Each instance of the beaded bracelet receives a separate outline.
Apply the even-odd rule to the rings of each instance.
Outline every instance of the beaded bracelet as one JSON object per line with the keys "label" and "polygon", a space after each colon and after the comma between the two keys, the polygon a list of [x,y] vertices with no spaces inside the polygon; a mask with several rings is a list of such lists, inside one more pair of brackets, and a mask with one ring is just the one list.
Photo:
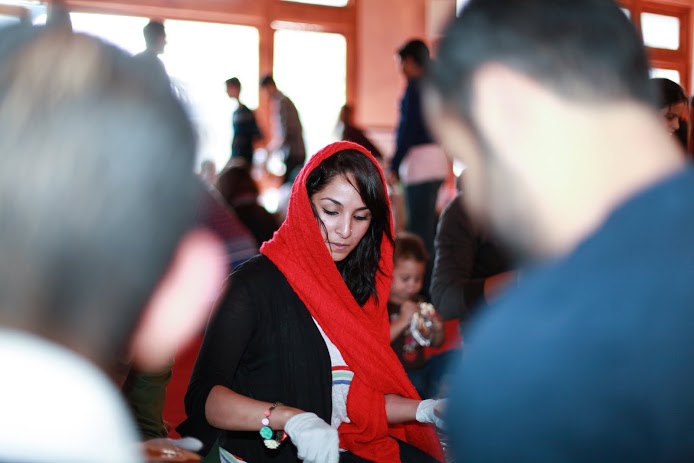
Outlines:
{"label": "beaded bracelet", "polygon": [[281,402],[275,402],[264,413],[264,417],[261,421],[263,426],[260,430],[260,434],[266,447],[270,449],[275,449],[279,447],[282,442],[286,439],[287,435],[284,431],[273,431],[270,427],[270,416],[276,407],[283,405]]}

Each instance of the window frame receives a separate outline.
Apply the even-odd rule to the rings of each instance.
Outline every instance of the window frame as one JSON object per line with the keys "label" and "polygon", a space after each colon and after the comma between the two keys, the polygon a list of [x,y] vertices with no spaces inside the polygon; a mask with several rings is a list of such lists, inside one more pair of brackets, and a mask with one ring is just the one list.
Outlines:
{"label": "window frame", "polygon": [[624,0],[620,2],[622,7],[629,10],[631,20],[642,35],[641,13],[648,13],[676,17],[680,22],[680,45],[678,50],[672,50],[650,47],[646,47],[651,67],[674,70],[680,72],[680,84],[684,89],[686,94],[690,94],[692,87],[692,5],[681,1],[631,0]]}

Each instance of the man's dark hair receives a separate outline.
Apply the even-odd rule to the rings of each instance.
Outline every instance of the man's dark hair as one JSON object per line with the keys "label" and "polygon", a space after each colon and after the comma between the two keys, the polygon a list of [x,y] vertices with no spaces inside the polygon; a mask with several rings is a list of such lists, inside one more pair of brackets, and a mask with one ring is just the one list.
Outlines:
{"label": "man's dark hair", "polygon": [[412,59],[418,66],[424,69],[427,67],[430,61],[430,52],[428,47],[422,40],[414,39],[409,41],[398,50],[398,54],[401,60],[408,58]]}
{"label": "man's dark hair", "polygon": [[165,36],[165,27],[163,23],[159,21],[151,20],[145,25],[143,29],[143,33],[145,40],[146,44],[148,48],[156,43],[160,38]]}
{"label": "man's dark hair", "polygon": [[269,86],[269,85],[276,86],[275,82],[273,78],[272,74],[265,74],[260,80],[260,88],[263,88]]}
{"label": "man's dark hair", "polygon": [[468,117],[471,103],[470,86],[472,74],[486,63],[499,62],[531,77],[563,96],[577,100],[610,101],[626,99],[654,105],[654,93],[648,79],[649,63],[639,35],[627,17],[612,0],[471,0],[448,26],[439,47],[437,61],[430,70],[430,81],[446,103],[462,116]]}
{"label": "man's dark hair", "polygon": [[23,329],[86,352],[98,361],[110,361],[123,351],[147,301],[167,269],[180,240],[192,226],[198,196],[192,171],[195,148],[194,131],[181,104],[149,68],[120,50],[93,38],[60,30],[19,27],[0,31],[0,258],[0,325]]}
{"label": "man's dark hair", "polygon": [[234,87],[241,88],[241,84],[239,79],[235,77],[234,77],[227,79],[225,82],[227,87],[231,86]]}

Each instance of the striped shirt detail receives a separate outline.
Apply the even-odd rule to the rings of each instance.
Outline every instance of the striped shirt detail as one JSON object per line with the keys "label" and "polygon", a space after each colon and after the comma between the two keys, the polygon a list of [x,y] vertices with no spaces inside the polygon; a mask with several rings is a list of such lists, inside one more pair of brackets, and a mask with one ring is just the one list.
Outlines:
{"label": "striped shirt detail", "polygon": [[354,376],[354,372],[349,370],[347,366],[332,366],[332,385],[350,385]]}

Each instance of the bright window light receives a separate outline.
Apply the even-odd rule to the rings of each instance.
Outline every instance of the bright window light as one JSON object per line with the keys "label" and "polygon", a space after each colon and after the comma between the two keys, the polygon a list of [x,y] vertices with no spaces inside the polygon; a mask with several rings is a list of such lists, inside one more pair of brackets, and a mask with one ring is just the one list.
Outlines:
{"label": "bright window light", "polygon": [[680,46],[680,22],[678,17],[649,13],[641,13],[641,23],[644,41],[645,45],[649,47],[673,50],[678,50]]}
{"label": "bright window light", "polygon": [[679,71],[670,69],[665,69],[655,68],[650,70],[650,77],[655,78],[665,78],[671,80],[676,83],[681,85],[681,77]]}
{"label": "bright window light", "polygon": [[307,153],[310,156],[329,143],[335,140],[335,130],[340,110],[346,99],[346,39],[341,34],[291,30],[279,30],[274,33],[274,63],[273,76],[279,90],[286,94],[296,106],[302,122]]}
{"label": "bright window light", "polygon": [[[226,163],[230,155],[231,127],[231,115],[235,107],[226,94],[224,82],[231,77],[238,77],[242,84],[241,101],[253,110],[257,107],[259,90],[259,37],[257,29],[253,27],[188,21],[166,20],[167,44],[164,53],[160,56],[175,87],[187,107],[198,134],[199,144],[196,164],[208,159],[214,161],[218,172]],[[76,13],[72,13],[71,18],[74,30],[99,37],[116,45],[132,54],[140,53],[145,47],[142,31],[149,18],[126,16]]]}

